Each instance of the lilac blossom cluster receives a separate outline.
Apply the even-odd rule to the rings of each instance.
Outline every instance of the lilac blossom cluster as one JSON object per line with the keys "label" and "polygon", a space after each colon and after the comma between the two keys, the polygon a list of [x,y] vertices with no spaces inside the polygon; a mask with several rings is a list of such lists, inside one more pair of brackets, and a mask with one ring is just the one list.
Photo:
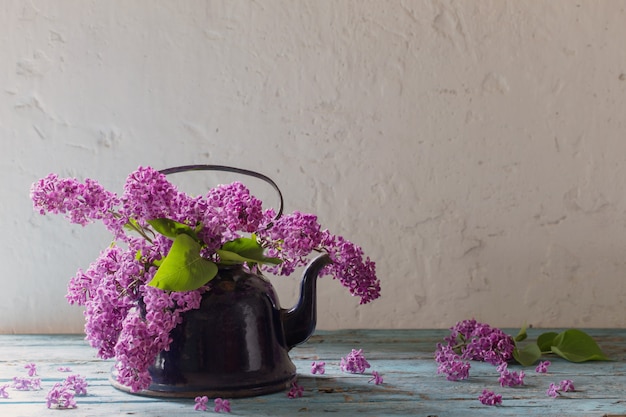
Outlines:
{"label": "lilac blossom cluster", "polygon": [[58,408],[63,409],[74,408],[78,407],[74,396],[82,396],[87,395],[87,387],[88,385],[85,378],[77,374],[68,376],[63,382],[57,382],[48,393],[46,397],[46,403],[48,408]]}
{"label": "lilac blossom cluster", "polygon": [[375,265],[358,246],[321,228],[314,215],[297,212],[277,218],[273,209],[263,210],[261,201],[250,194],[249,190],[239,182],[217,186],[203,196],[193,197],[179,190],[160,172],[149,167],[140,167],[128,176],[121,195],[110,192],[93,180],[80,181],[51,174],[34,183],[30,190],[35,210],[42,214],[64,214],[72,223],[84,225],[100,220],[113,235],[115,242],[100,253],[99,257],[85,270],[80,269],[69,283],[67,297],[68,303],[85,306],[85,331],[87,340],[103,359],[116,358],[117,377],[119,382],[135,391],[147,388],[151,381],[148,369],[158,352],[168,349],[170,342],[169,332],[180,322],[183,313],[198,307],[205,288],[186,292],[166,292],[146,285],[155,275],[158,263],[169,253],[172,241],[151,229],[149,220],[165,218],[193,227],[203,243],[201,255],[215,262],[220,262],[216,250],[227,242],[253,232],[269,256],[281,259],[279,266],[262,266],[262,270],[286,276],[307,262],[306,256],[315,251],[328,253],[333,261],[322,273],[333,276],[364,304],[380,297],[380,283],[376,276]]}
{"label": "lilac blossom cluster", "polygon": [[42,389],[41,386],[41,379],[32,377],[23,377],[17,376],[13,377],[13,381],[11,387],[17,390],[22,391],[27,391],[38,390]]}
{"label": "lilac blossom cluster", "polygon": [[497,371],[500,373],[499,382],[502,387],[509,387],[520,386],[524,384],[525,372],[523,371],[508,371],[508,365],[505,361],[497,367]]}
{"label": "lilac blossom cluster", "polygon": [[[515,343],[514,339],[497,328],[493,328],[486,324],[480,323],[475,320],[463,320],[452,327],[450,335],[444,338],[445,343],[438,343],[435,353],[435,360],[438,364],[437,373],[446,375],[447,379],[455,381],[469,378],[470,360],[487,362],[497,366],[496,370],[500,373],[498,381],[502,387],[515,387],[524,385],[524,379],[526,375],[524,371],[512,371],[508,369],[508,364],[513,358]],[[574,391],[574,386],[572,380],[564,380],[559,384],[551,383],[545,394],[556,399],[563,392]],[[483,405],[502,405],[502,396],[492,391],[485,389],[478,398]],[[546,360],[539,362],[535,369],[536,374],[546,374],[552,362]]]}
{"label": "lilac blossom cluster", "polygon": [[485,405],[494,406],[503,404],[502,403],[502,395],[496,393],[492,391],[485,389],[484,389],[482,393],[478,398],[481,403]]}
{"label": "lilac blossom cluster", "polygon": [[444,343],[438,343],[434,358],[438,364],[438,372],[446,375],[449,380],[460,380],[465,379],[469,376],[470,364],[471,360],[487,362],[497,366],[512,360],[515,347],[514,339],[499,329],[472,319],[461,321],[451,328],[451,334],[444,339]]}
{"label": "lilac blossom cluster", "polygon": [[341,358],[340,363],[340,367],[341,371],[351,373],[364,373],[367,368],[371,368],[369,363],[364,356],[361,349],[357,350],[352,348],[351,353]]}

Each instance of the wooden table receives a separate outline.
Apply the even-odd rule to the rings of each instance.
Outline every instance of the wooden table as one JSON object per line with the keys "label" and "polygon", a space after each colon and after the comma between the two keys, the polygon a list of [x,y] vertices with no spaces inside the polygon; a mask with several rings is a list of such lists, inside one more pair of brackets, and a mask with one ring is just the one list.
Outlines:
{"label": "wooden table", "polygon": [[[445,330],[348,330],[329,332],[319,331],[306,343],[292,350],[291,356],[299,371],[298,382],[305,390],[302,398],[289,399],[285,393],[231,400],[232,415],[241,416],[440,416],[626,416],[626,330],[586,330],[615,361],[575,364],[554,357],[548,374],[536,374],[533,368],[526,368],[525,386],[516,388],[501,388],[498,383],[498,374],[493,366],[483,363],[473,363],[469,380],[458,382],[447,381],[444,376],[436,374],[437,366],[433,359],[434,346],[449,332]],[[14,376],[27,376],[25,365],[31,362],[36,364],[43,388],[38,391],[18,391],[8,388],[9,398],[0,400],[0,417],[56,416],[198,416],[204,414],[194,410],[194,400],[161,400],[127,394],[112,388],[108,380],[112,362],[97,359],[81,335],[0,335],[0,386],[11,383]],[[89,384],[87,396],[77,397],[78,408],[71,410],[46,409],[45,396],[55,382],[61,382],[68,374],[60,372],[58,367],[70,367],[73,373],[86,377]],[[347,374],[340,371],[339,360],[354,348],[361,349],[372,366],[365,374]],[[546,396],[546,390],[551,382],[559,383],[562,379],[572,379],[577,390],[555,399]],[[503,405],[495,407],[483,405],[476,399],[486,387],[503,395]],[[326,361],[325,375],[311,375],[310,370],[311,361]],[[369,382],[373,370],[383,375],[385,384],[379,385]],[[539,330],[529,329],[529,338],[537,337]]]}

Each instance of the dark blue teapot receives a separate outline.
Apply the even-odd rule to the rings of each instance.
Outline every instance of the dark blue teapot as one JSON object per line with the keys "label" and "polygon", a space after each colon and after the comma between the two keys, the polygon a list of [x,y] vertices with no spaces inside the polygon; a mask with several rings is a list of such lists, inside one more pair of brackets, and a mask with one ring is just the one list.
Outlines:
{"label": "dark blue teapot", "polygon": [[[312,260],[303,273],[300,298],[292,309],[281,308],[273,286],[265,277],[248,271],[241,265],[224,266],[219,269],[217,276],[208,283],[209,290],[204,293],[200,308],[183,313],[183,321],[171,331],[172,342],[168,351],[162,351],[149,369],[152,379],[149,389],[136,393],[147,396],[192,398],[200,396],[232,398],[267,394],[288,389],[296,376],[296,368],[288,356],[290,349],[307,340],[316,327],[316,280],[323,267],[332,261],[326,253]],[[279,217],[282,212],[282,193],[271,179],[255,172],[228,167],[209,165],[195,165],[168,169],[160,172],[168,174],[192,170],[220,170],[255,176],[269,183],[277,190],[280,197]],[[112,383],[117,389],[130,390],[118,384],[113,376]]]}

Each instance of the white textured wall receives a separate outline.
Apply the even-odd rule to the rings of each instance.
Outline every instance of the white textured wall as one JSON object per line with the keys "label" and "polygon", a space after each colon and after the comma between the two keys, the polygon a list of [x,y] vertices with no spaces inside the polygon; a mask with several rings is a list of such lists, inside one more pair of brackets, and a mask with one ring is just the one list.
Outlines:
{"label": "white textured wall", "polygon": [[[626,266],[625,200],[626,176],[626,1],[488,1],[270,0],[266,1],[72,0],[4,0],[0,2],[0,120],[2,197],[0,201],[1,249],[0,332],[82,332],[82,313],[64,302],[66,282],[79,266],[85,268],[110,241],[100,224],[81,229],[58,217],[33,214],[28,192],[31,182],[50,173],[99,179],[106,186],[119,192],[126,174],[141,164],[160,168],[191,163],[220,163],[255,169],[273,177],[283,189],[288,208],[317,213],[325,226],[361,244],[377,263],[384,297],[362,308],[333,280],[321,282],[319,328],[364,327],[447,327],[470,316],[500,326],[625,326]],[[298,280],[276,279],[284,306],[293,303]],[[235,179],[215,176],[216,183]]]}

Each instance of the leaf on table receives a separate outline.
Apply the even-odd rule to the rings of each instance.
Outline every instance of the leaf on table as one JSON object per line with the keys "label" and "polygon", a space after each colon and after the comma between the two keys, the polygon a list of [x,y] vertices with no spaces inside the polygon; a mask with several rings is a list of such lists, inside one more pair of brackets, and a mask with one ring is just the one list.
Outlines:
{"label": "leaf on table", "polygon": [[527,328],[526,323],[520,330],[516,336],[514,337],[514,341],[516,342],[520,342],[526,339],[527,337]]}
{"label": "leaf on table", "polygon": [[576,329],[569,329],[558,334],[553,340],[551,348],[552,352],[569,361],[578,363],[581,362],[599,360],[610,360],[601,350],[593,338],[583,331]]}
{"label": "leaf on table", "polygon": [[557,332],[545,332],[538,336],[537,340],[537,344],[542,352],[550,352],[555,338],[558,334]]}
{"label": "leaf on table", "polygon": [[536,343],[532,343],[525,346],[521,349],[515,348],[513,352],[514,359],[523,366],[528,366],[532,365],[541,358],[541,351]]}

